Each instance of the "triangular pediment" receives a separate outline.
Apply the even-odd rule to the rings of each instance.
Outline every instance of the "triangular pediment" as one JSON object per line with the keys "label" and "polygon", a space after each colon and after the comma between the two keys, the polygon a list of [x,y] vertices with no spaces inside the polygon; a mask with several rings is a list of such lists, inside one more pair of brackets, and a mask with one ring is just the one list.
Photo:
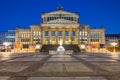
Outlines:
{"label": "triangular pediment", "polygon": [[57,14],[55,15],[59,14],[63,14],[74,15],[72,16],[79,15],[77,13],[73,13],[61,10],[62,11],[55,11],[47,13],[44,13],[44,15],[54,15]]}
{"label": "triangular pediment", "polygon": [[52,20],[45,23],[52,24],[67,24],[70,23],[68,24],[74,23],[78,23],[76,21],[72,21],[63,19],[55,19],[57,20]]}

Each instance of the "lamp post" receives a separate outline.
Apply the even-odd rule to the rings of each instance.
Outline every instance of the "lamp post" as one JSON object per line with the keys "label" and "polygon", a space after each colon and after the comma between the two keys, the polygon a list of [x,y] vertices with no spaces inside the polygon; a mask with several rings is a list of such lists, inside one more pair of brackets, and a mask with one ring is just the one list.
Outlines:
{"label": "lamp post", "polygon": [[81,44],[80,48],[83,49],[85,49],[85,44]]}
{"label": "lamp post", "polygon": [[115,42],[112,42],[111,44],[114,48],[114,54],[116,51],[115,50],[115,46],[119,43]]}
{"label": "lamp post", "polygon": [[80,46],[80,47],[83,53],[84,51],[85,53],[85,48],[86,48],[85,44],[82,43]]}

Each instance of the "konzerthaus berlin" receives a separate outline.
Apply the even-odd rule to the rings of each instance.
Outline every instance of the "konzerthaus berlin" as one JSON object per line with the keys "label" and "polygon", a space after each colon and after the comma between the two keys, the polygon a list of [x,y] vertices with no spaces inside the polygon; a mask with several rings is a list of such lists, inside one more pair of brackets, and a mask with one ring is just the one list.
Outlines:
{"label": "konzerthaus berlin", "polygon": [[[63,45],[78,45],[79,47],[80,48],[85,48],[86,51],[94,50],[102,48],[101,45],[102,47],[105,43],[105,32],[104,28],[96,29],[91,29],[89,25],[84,25],[80,24],[79,20],[79,16],[80,17],[78,13],[73,13],[65,11],[64,11],[62,7],[57,7],[59,8],[55,11],[47,13],[44,13],[41,15],[42,19],[41,23],[37,25],[30,25],[30,29],[25,29],[17,28],[16,31],[16,39],[15,43],[17,47],[17,48],[24,49],[34,50],[36,45],[39,44],[40,44],[41,48],[44,45],[55,45],[60,43],[60,39],[61,40],[63,41]],[[83,46],[84,44],[84,47]]]}

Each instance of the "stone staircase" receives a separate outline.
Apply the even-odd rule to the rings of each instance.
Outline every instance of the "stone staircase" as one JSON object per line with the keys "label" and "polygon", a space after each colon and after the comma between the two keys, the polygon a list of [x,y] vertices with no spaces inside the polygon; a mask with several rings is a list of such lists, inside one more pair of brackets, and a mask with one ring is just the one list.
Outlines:
{"label": "stone staircase", "polygon": [[[49,52],[49,50],[57,50],[57,49],[59,45],[43,45],[40,51],[41,52]],[[64,45],[62,46],[66,49],[64,50],[73,50],[73,52],[80,52],[80,50],[78,46],[79,45],[75,45],[74,44],[70,45]]]}

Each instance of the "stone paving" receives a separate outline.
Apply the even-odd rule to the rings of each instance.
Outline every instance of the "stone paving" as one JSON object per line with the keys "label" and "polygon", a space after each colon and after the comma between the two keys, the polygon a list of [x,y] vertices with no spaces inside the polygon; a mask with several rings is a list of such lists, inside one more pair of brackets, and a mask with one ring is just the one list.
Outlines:
{"label": "stone paving", "polygon": [[116,60],[104,58],[100,58],[99,56],[99,58],[93,57],[82,57],[84,58],[80,58],[86,61],[90,61],[94,62],[92,61],[98,62],[96,61],[103,62],[114,62],[112,61],[116,62]]}
{"label": "stone paving", "polygon": [[7,61],[9,62],[16,61],[39,61],[43,58],[33,57],[23,57],[25,58],[20,58],[12,60]]}
{"label": "stone paving", "polygon": [[[38,68],[38,72],[65,72],[63,71],[70,72],[94,72],[89,68],[84,65],[85,64],[80,63],[76,63],[70,62],[72,63],[68,63],[64,62],[66,63],[45,63],[39,70]],[[54,65],[54,66],[53,67],[53,65]]]}
{"label": "stone paving", "polygon": [[0,54],[0,80],[120,80],[120,65],[119,56],[115,56],[107,54],[99,54],[87,53],[76,55],[46,55],[39,53],[18,53],[20,54],[15,53],[13,54]]}
{"label": "stone paving", "polygon": [[101,77],[97,76],[99,77],[31,77],[27,79],[30,80],[108,80],[103,77]]}
{"label": "stone paving", "polygon": [[4,65],[0,66],[0,72],[19,72],[27,68],[28,66],[15,65],[10,65],[12,66],[8,65]]}
{"label": "stone paving", "polygon": [[106,70],[110,72],[116,72],[120,73],[120,63],[118,62],[113,62],[107,63],[105,62],[99,63],[95,62],[97,63],[92,63],[95,65],[105,69]]}
{"label": "stone paving", "polygon": [[55,61],[53,62],[58,61],[56,62],[61,61],[79,61],[73,58],[70,58],[69,57],[67,58],[68,57],[64,58],[59,57],[61,58],[55,57],[57,58],[53,57],[55,58],[51,58],[47,61],[51,62],[49,61]]}
{"label": "stone paving", "polygon": [[0,80],[7,80],[11,77],[6,76],[0,76]]}
{"label": "stone paving", "polygon": [[[96,56],[100,56],[99,54],[96,54],[96,56],[95,56],[95,53],[94,56],[91,57],[90,55],[88,55],[85,57],[85,54],[84,57],[81,56],[77,56],[80,57],[82,59],[88,62],[90,62],[92,64],[101,68],[104,69],[110,72],[120,72],[120,62],[118,60],[115,60],[114,58],[112,59],[112,57],[110,55],[105,55],[104,57],[96,57]],[[105,58],[105,57],[108,57],[108,58]],[[102,56],[104,55],[102,54]],[[115,57],[117,57],[115,56]],[[109,57],[108,56],[109,56]]]}

